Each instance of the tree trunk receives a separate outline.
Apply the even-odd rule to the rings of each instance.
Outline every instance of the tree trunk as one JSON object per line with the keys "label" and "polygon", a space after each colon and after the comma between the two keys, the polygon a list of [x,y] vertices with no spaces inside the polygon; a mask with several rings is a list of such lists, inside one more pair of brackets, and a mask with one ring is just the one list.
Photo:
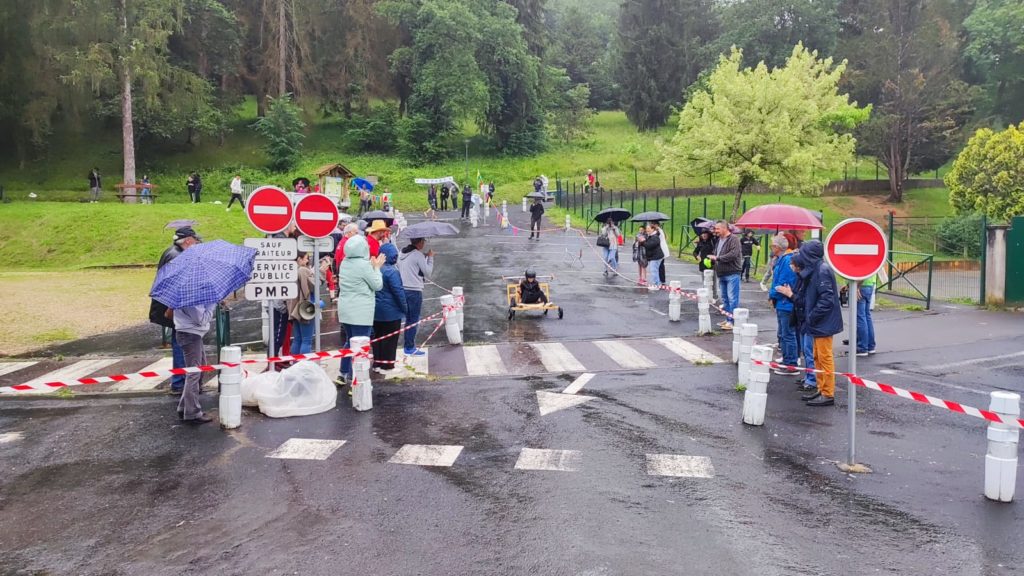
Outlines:
{"label": "tree trunk", "polygon": [[[123,183],[130,186],[135,184],[136,165],[134,139],[132,99],[132,81],[131,72],[126,61],[122,60],[123,69],[121,102],[122,112],[123,169]],[[122,0],[121,5],[123,21],[123,32],[127,41],[128,30],[126,0]],[[125,196],[125,201],[129,203],[135,203],[136,199],[134,196]],[[125,193],[134,194],[135,190],[131,188],[124,188]]]}
{"label": "tree trunk", "polygon": [[888,157],[887,165],[889,178],[890,194],[886,201],[892,203],[901,203],[904,189],[905,175],[904,164],[902,155],[896,142],[891,142]]}
{"label": "tree trunk", "polygon": [[741,206],[742,197],[745,190],[749,187],[751,183],[750,179],[746,177],[742,177],[736,190],[734,197],[734,201],[729,222],[735,222],[737,218],[737,214]]}
{"label": "tree trunk", "polygon": [[278,0],[278,48],[279,52],[278,89],[278,97],[285,95],[287,90],[286,63],[287,65],[287,25],[285,3],[286,0]]}

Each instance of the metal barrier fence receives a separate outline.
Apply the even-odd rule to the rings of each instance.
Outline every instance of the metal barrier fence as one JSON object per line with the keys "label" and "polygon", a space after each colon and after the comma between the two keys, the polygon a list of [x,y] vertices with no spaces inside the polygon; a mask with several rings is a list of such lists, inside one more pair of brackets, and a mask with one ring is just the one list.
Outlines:
{"label": "metal barrier fence", "polygon": [[886,267],[889,281],[879,287],[879,294],[887,294],[924,302],[926,309],[930,309],[932,296],[934,267],[934,256],[930,254],[908,252],[890,251]]}
{"label": "metal barrier fence", "polygon": [[[890,261],[899,266],[908,265],[913,267],[914,271],[905,273],[918,287],[925,284],[924,274],[930,274],[931,296],[940,300],[967,303],[984,303],[985,247],[985,230],[987,223],[983,217],[976,229],[969,218],[923,217],[898,217],[891,213],[883,224],[888,234],[890,249]],[[922,265],[907,264],[906,258],[923,260],[926,255],[931,257],[927,272]],[[904,253],[902,261],[893,256]]]}

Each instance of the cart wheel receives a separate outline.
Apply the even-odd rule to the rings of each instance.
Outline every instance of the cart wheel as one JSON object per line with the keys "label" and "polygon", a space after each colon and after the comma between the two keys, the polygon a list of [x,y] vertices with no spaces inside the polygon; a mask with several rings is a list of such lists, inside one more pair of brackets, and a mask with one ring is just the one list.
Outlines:
{"label": "cart wheel", "polygon": [[515,310],[511,309],[509,311],[508,318],[509,320],[513,320],[515,316]]}
{"label": "cart wheel", "polygon": [[562,319],[564,314],[563,309],[562,310],[559,306],[558,311],[558,318],[561,319]]}
{"label": "cart wheel", "polygon": [[548,315],[548,311],[550,310],[546,309],[543,311],[543,315],[546,316]]}

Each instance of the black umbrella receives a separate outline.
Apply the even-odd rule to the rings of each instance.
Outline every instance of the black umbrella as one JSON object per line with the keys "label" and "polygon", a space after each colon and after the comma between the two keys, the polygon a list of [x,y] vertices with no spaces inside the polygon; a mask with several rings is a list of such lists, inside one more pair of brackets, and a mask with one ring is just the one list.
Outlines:
{"label": "black umbrella", "polygon": [[459,230],[454,226],[446,222],[428,221],[424,221],[409,226],[401,231],[402,237],[413,238],[429,238],[443,236],[458,236]]}
{"label": "black umbrella", "polygon": [[631,216],[631,212],[623,208],[613,207],[602,210],[597,214],[595,215],[594,220],[598,222],[604,223],[610,220],[614,222],[620,222],[626,220]]}
{"label": "black umbrella", "polygon": [[385,225],[389,227],[393,225],[394,218],[386,212],[379,210],[365,212],[360,218],[368,223],[371,223],[376,220],[384,220]]}
{"label": "black umbrella", "polygon": [[535,199],[546,199],[547,197],[548,196],[543,193],[539,192],[532,192],[528,194],[527,193],[526,198]]}
{"label": "black umbrella", "polygon": [[654,211],[644,212],[632,217],[631,221],[642,222],[658,222],[671,220],[671,218],[663,213]]}
{"label": "black umbrella", "polygon": [[699,217],[692,220],[690,224],[696,235],[699,235],[704,232],[711,232],[714,226],[714,221],[706,218]]}

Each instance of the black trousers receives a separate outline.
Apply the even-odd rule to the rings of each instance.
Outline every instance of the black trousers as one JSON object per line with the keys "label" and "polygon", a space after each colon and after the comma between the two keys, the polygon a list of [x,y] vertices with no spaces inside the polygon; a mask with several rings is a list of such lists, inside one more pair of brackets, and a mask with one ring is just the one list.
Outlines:
{"label": "black trousers", "polygon": [[241,205],[244,210],[245,206],[243,199],[240,194],[231,193],[231,198],[227,207],[230,208],[236,201],[241,204]]}
{"label": "black trousers", "polygon": [[538,238],[540,234],[540,230],[541,220],[540,218],[531,218],[530,228],[531,232],[531,237],[533,237],[535,232]]}
{"label": "black trousers", "polygon": [[448,209],[448,201],[449,197],[447,196],[441,196],[441,210],[443,211],[447,211]]}
{"label": "black trousers", "polygon": [[397,354],[397,350],[400,334],[392,334],[401,328],[402,319],[391,321],[374,321],[373,328],[374,339],[378,338],[382,336],[389,335],[387,338],[371,343],[371,347],[374,359],[373,365],[377,368],[385,370],[390,370],[394,368]]}
{"label": "black trousers", "polygon": [[469,218],[470,213],[470,209],[472,205],[471,201],[467,201],[466,199],[463,199],[462,212],[462,218]]}

